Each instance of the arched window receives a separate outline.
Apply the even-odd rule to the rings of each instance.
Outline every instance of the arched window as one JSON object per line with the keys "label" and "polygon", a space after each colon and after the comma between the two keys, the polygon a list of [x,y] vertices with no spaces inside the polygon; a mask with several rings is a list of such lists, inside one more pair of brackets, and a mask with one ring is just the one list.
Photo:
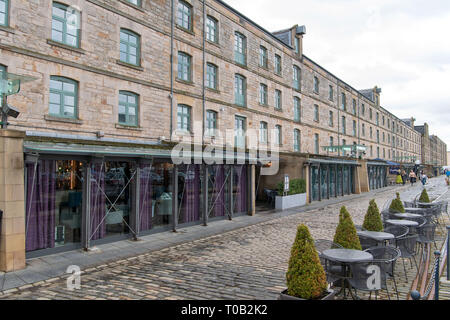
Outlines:
{"label": "arched window", "polygon": [[71,7],[57,2],[53,2],[52,11],[52,40],[58,42],[74,47],[79,47],[80,37],[80,12]]}
{"label": "arched window", "polygon": [[56,76],[50,76],[50,95],[49,114],[53,116],[59,117],[70,118],[77,118],[78,110],[77,112],[78,102],[78,82],[74,80],[67,78]]}
{"label": "arched window", "polygon": [[140,36],[132,31],[125,29],[120,29],[120,61],[130,64],[138,66],[140,65]]}
{"label": "arched window", "polygon": [[177,129],[181,131],[184,131],[189,132],[191,129],[191,107],[183,104],[179,104],[178,106],[177,121]]}

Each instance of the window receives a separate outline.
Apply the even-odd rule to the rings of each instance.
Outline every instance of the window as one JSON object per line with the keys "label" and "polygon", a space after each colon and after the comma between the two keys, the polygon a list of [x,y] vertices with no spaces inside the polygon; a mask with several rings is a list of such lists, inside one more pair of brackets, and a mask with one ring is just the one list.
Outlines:
{"label": "window", "polygon": [[140,65],[140,36],[133,32],[125,29],[120,29],[120,61],[134,65]]}
{"label": "window", "polygon": [[332,101],[333,101],[334,97],[334,90],[332,85],[329,85],[329,100]]}
{"label": "window", "polygon": [[137,94],[125,91],[119,91],[119,104],[118,115],[119,121],[118,119],[119,124],[129,125],[134,126],[138,126],[138,102],[139,98]]}
{"label": "window", "polygon": [[178,3],[177,21],[177,25],[187,30],[192,31],[192,7],[187,3],[183,1],[179,0]]}
{"label": "window", "polygon": [[366,137],[365,136],[365,124],[362,124],[362,136]]}
{"label": "window", "polygon": [[300,53],[300,42],[298,37],[295,37],[294,42],[294,49],[297,54]]}
{"label": "window", "polygon": [[315,134],[314,137],[315,154],[319,154],[319,134]]}
{"label": "window", "polygon": [[334,139],[331,135],[329,139],[329,144],[330,146],[334,146]]}
{"label": "window", "polygon": [[361,109],[362,116],[365,116],[365,106],[366,105],[362,104]]}
{"label": "window", "polygon": [[[0,65],[0,79],[4,79],[2,78],[6,77],[6,67],[2,65]],[[0,96],[0,109],[3,105],[3,98],[2,100]]]}
{"label": "window", "polygon": [[346,110],[346,97],[345,93],[342,93],[341,96],[341,108],[342,110]]}
{"label": "window", "polygon": [[293,86],[296,90],[300,90],[301,72],[300,68],[296,66],[294,66],[293,69]]}
{"label": "window", "polygon": [[294,97],[294,121],[299,122],[300,122],[301,118],[301,101],[298,97]]}
{"label": "window", "polygon": [[370,128],[370,139],[374,138],[373,137],[373,130],[371,126]]}
{"label": "window", "polygon": [[207,64],[206,77],[206,86],[211,89],[217,89],[217,66],[209,63]]}
{"label": "window", "polygon": [[207,15],[206,26],[206,40],[207,40],[214,43],[218,43],[218,23],[216,19],[212,17],[208,16]]}
{"label": "window", "polygon": [[61,117],[66,118],[77,118],[78,91],[78,84],[76,81],[66,78],[54,76],[51,76],[50,81],[50,95],[49,114],[53,116]]}
{"label": "window", "polygon": [[377,158],[380,158],[380,149],[381,148],[377,147]]}
{"label": "window", "polygon": [[235,35],[235,62],[236,62],[242,65],[246,65],[246,37],[238,32],[236,32]]}
{"label": "window", "polygon": [[353,136],[355,136],[356,138],[357,134],[357,124],[355,120],[353,120],[353,126],[352,130]]}
{"label": "window", "polygon": [[282,107],[282,92],[279,90],[275,90],[275,94],[274,98],[275,104],[274,102],[275,106],[275,109],[280,109],[281,111]]}
{"label": "window", "polygon": [[[52,40],[58,42],[74,47],[79,47],[79,38],[80,20],[80,16],[79,12],[72,8],[62,4],[53,2],[52,11]],[[0,23],[2,22],[1,19],[7,12],[7,7],[8,3],[4,1],[0,1]],[[7,22],[6,15],[5,17],[5,22]]]}
{"label": "window", "polygon": [[378,129],[376,133],[377,143],[381,142],[380,141],[380,133]]}
{"label": "window", "polygon": [[378,127],[379,125],[379,114],[377,111],[376,116],[376,123]]}
{"label": "window", "polygon": [[371,121],[373,118],[372,114],[372,110],[370,107],[369,112],[369,117]]}
{"label": "window", "polygon": [[207,125],[206,135],[210,136],[214,136],[216,135],[217,125],[217,112],[211,110],[207,110],[206,119],[206,127]]}
{"label": "window", "polygon": [[246,125],[245,123],[246,119],[242,117],[236,115],[235,120],[235,146],[238,148],[245,148],[246,144],[245,143],[245,137]]}
{"label": "window", "polygon": [[0,25],[7,26],[9,23],[9,0],[0,0]]}
{"label": "window", "polygon": [[260,84],[260,103],[265,106],[269,105],[268,104],[268,100],[267,85],[263,84]]}
{"label": "window", "polygon": [[189,132],[191,129],[191,107],[189,106],[180,104],[179,106],[178,104],[177,124],[177,129],[181,131]]}
{"label": "window", "polygon": [[332,127],[334,126],[333,111],[329,111],[329,126]]}
{"label": "window", "polygon": [[300,152],[301,137],[300,132],[298,129],[294,129],[294,139],[293,143],[294,147],[294,152]]}
{"label": "window", "polygon": [[385,132],[383,132],[382,135],[382,141],[385,142]]}
{"label": "window", "polygon": [[282,65],[281,56],[280,56],[276,54],[275,55],[275,72],[277,75],[281,75],[282,71]]}
{"label": "window", "polygon": [[355,99],[353,99],[353,114],[356,115],[357,113],[357,103]]}
{"label": "window", "polygon": [[178,56],[178,79],[180,80],[187,81],[191,82],[191,56],[185,53],[179,51]]}
{"label": "window", "polygon": [[137,6],[141,7],[142,5],[142,0],[127,0],[128,2]]}
{"label": "window", "polygon": [[345,116],[342,116],[341,120],[342,119],[341,123],[342,121],[342,133],[345,134],[346,134],[346,120]]}
{"label": "window", "polygon": [[268,66],[268,59],[267,50],[264,46],[260,46],[260,66],[264,68],[267,68]]}
{"label": "window", "polygon": [[276,144],[281,145],[282,143],[282,129],[280,125],[276,125],[275,128],[275,140]]}
{"label": "window", "polygon": [[239,106],[245,106],[246,104],[246,80],[243,76],[239,75],[235,75],[235,104]]}
{"label": "window", "polygon": [[260,143],[265,144],[269,143],[268,142],[267,122],[260,122]]}
{"label": "window", "polygon": [[319,107],[318,105],[314,105],[314,121],[319,122]]}
{"label": "window", "polygon": [[383,114],[382,119],[382,125],[385,126],[385,117]]}
{"label": "window", "polygon": [[315,75],[314,80],[314,91],[315,93],[319,93],[319,80]]}

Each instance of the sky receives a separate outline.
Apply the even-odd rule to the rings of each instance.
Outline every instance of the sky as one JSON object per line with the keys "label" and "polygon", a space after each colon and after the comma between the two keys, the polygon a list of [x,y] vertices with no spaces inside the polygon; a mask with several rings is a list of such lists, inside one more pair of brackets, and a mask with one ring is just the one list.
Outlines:
{"label": "sky", "polygon": [[303,50],[304,54],[355,88],[360,89],[372,88],[376,85],[382,89],[381,105],[401,119],[415,117],[417,126],[428,122],[430,134],[436,134],[445,142],[450,150],[450,38],[448,34],[450,30],[450,0],[380,0],[374,1],[344,0],[225,0],[225,2],[267,30],[276,31],[297,25],[306,25],[306,33],[303,39]]}

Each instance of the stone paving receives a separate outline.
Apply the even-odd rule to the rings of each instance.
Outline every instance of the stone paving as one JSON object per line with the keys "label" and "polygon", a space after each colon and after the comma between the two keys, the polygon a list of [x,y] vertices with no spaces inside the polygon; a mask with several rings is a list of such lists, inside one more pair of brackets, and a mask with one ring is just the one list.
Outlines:
{"label": "stone paving", "polygon": [[[277,299],[280,292],[285,289],[285,275],[291,246],[295,236],[297,226],[302,223],[307,225],[315,239],[332,239],[337,225],[340,206],[346,205],[353,218],[355,224],[361,225],[371,198],[375,198],[380,208],[384,208],[395,195],[395,191],[399,191],[403,200],[412,200],[423,188],[417,184],[413,187],[405,186],[385,189],[365,194],[351,200],[345,200],[340,203],[333,203],[308,211],[286,216],[272,215],[266,221],[202,239],[187,242],[160,250],[146,253],[84,270],[81,277],[81,290],[69,291],[66,286],[66,278],[62,277],[27,285],[19,290],[13,289],[4,293],[1,299],[179,299]],[[408,261],[408,282],[404,278],[402,263],[397,263],[398,283],[402,292],[400,299],[405,299],[415,274],[415,268],[410,270]],[[442,178],[431,179],[427,188],[432,198],[445,194],[448,189]]]}

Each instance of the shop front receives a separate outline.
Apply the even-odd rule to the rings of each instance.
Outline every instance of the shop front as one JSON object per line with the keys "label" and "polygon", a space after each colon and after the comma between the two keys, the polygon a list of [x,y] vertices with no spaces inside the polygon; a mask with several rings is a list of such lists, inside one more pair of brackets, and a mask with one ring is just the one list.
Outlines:
{"label": "shop front", "polygon": [[26,250],[27,258],[82,248],[86,249],[99,244],[126,239],[134,239],[151,233],[172,230],[195,224],[207,224],[209,219],[231,219],[238,214],[248,214],[253,205],[249,194],[251,190],[249,176],[251,172],[249,164],[208,165],[204,164],[191,164],[173,165],[170,155],[159,150],[140,150],[133,148],[118,148],[107,150],[101,147],[69,146],[60,145],[55,147],[25,141],[25,185],[26,203],[25,216]]}
{"label": "shop front", "polygon": [[359,164],[355,161],[347,160],[338,161],[340,160],[328,160],[310,159],[306,164],[309,168],[309,187],[310,201],[319,201],[327,199],[334,198],[355,193],[355,180],[356,168]]}
{"label": "shop front", "polygon": [[384,162],[368,162],[367,165],[368,176],[369,182],[369,186],[370,190],[374,190],[386,187],[388,186],[388,177],[387,179],[388,169],[387,171],[388,165]]}

